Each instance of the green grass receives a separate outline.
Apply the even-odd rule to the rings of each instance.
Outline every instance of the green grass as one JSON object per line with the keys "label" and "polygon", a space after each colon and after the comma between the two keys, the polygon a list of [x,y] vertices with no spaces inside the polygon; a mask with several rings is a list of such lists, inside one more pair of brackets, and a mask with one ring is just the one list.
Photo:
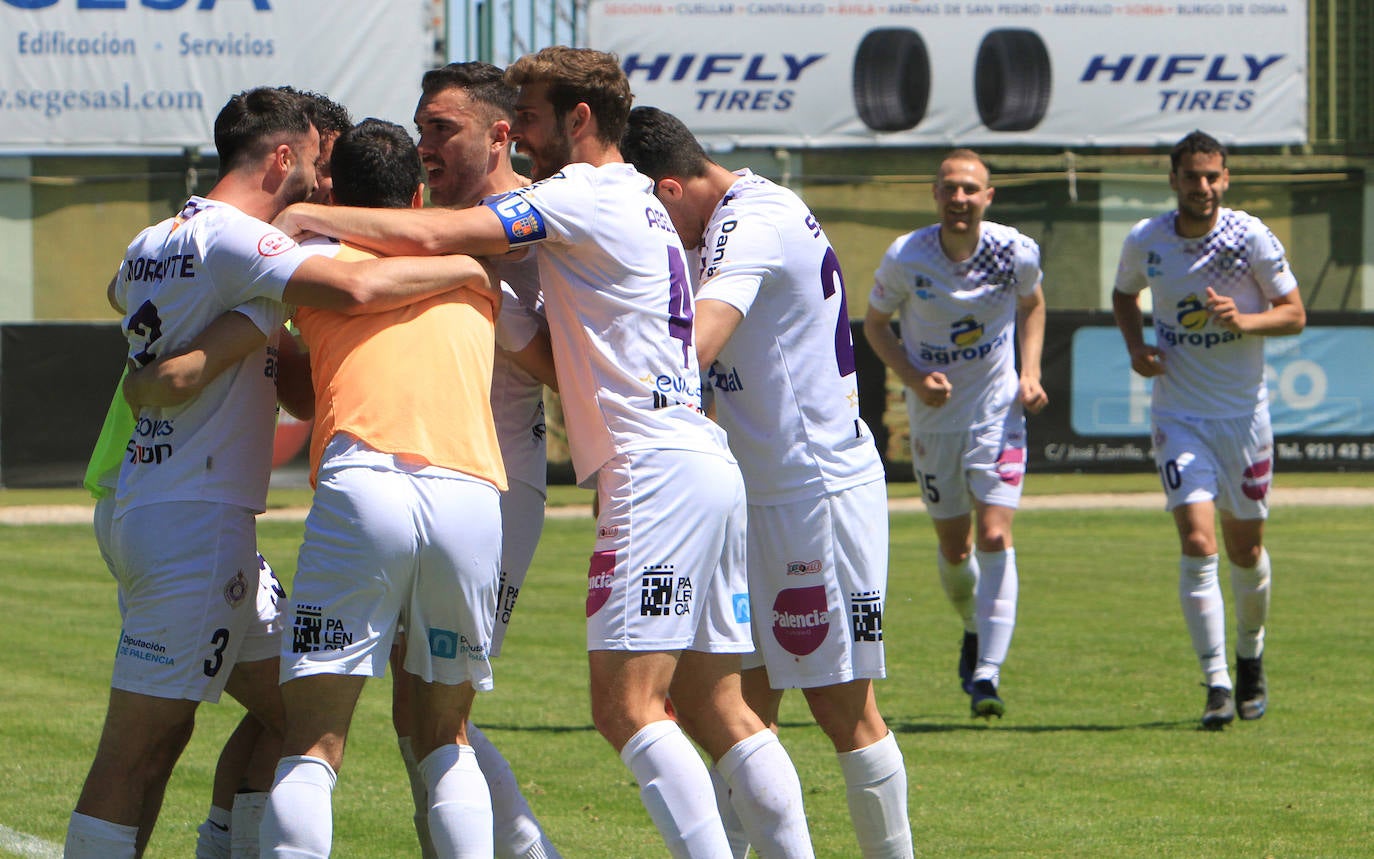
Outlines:
{"label": "green grass", "polygon": [[[1205,696],[1177,606],[1175,537],[1167,516],[1158,510],[1024,511],[1016,521],[1022,600],[1015,642],[1002,679],[1008,717],[988,725],[970,721],[954,672],[960,630],[933,573],[934,541],[923,514],[893,516],[890,594],[885,619],[890,678],[879,686],[879,703],[904,750],[910,781],[910,816],[920,857],[1346,857],[1368,854],[1374,818],[1368,715],[1374,707],[1374,605],[1362,556],[1374,527],[1374,509],[1278,508],[1267,529],[1276,582],[1267,664],[1272,694],[1269,715],[1215,734],[1195,729]],[[0,603],[8,609],[0,650],[0,825],[59,843],[99,732],[118,622],[112,585],[85,526],[0,527]],[[587,520],[550,520],[497,674],[497,691],[479,698],[474,718],[507,755],[554,842],[569,857],[659,858],[665,851],[641,807],[632,777],[590,725],[583,643],[585,563],[593,539]],[[361,703],[335,799],[335,857],[413,856],[410,799],[387,715],[387,681],[370,683]],[[214,756],[241,711],[229,703],[202,708],[195,736],[174,776],[148,857],[188,857],[208,801]],[[842,783],[828,743],[808,721],[798,695],[787,696],[781,735],[801,774],[818,857],[854,857]],[[262,549],[283,574],[291,573],[302,526],[267,522],[259,527]]]}

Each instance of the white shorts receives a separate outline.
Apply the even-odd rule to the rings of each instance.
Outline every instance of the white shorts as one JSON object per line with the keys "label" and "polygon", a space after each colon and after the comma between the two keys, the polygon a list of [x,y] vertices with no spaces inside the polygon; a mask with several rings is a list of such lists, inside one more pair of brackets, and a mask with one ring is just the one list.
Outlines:
{"label": "white shorts", "polygon": [[520,592],[525,580],[541,535],[544,522],[546,495],[543,490],[517,480],[511,480],[507,491],[501,494],[502,547],[495,622],[490,649],[491,657],[499,656]]}
{"label": "white shorts", "polygon": [[743,481],[736,463],[717,454],[672,449],[636,451],[613,458],[599,470],[597,484],[599,504],[598,535],[589,566],[587,604],[587,646],[589,650],[648,651],[690,650],[715,653],[746,653],[752,650],[746,568],[746,513]]}
{"label": "white shorts", "polygon": [[1155,416],[1153,438],[1155,462],[1166,496],[1166,510],[1172,510],[1180,505],[1212,501],[1238,519],[1267,519],[1269,490],[1273,476],[1274,454],[1272,431],[1267,409],[1260,409],[1252,417],[1209,419]]}
{"label": "white shorts", "polygon": [[1015,509],[1019,506],[1027,458],[1027,440],[1023,410],[1017,405],[1010,409],[1002,420],[975,427],[966,432],[913,434],[911,440],[913,464],[927,510],[933,519],[948,519],[971,513],[973,501]]}
{"label": "white shorts", "polygon": [[493,688],[489,651],[495,608],[501,538],[499,492],[491,483],[461,476],[423,476],[385,469],[354,466],[321,469],[292,588],[291,634],[281,637],[281,680],[321,674],[383,677],[399,622],[407,629],[406,670],[427,682],[457,685],[469,680],[478,691]]}
{"label": "white shorts", "polygon": [[756,652],[743,659],[746,669],[766,665],[771,686],[776,689],[831,686],[859,678],[880,679],[886,675],[882,620],[888,574],[888,518],[885,480],[879,480],[829,495],[781,505],[748,507],[748,550],[749,582]]}
{"label": "white shorts", "polygon": [[112,687],[156,697],[217,702],[234,665],[244,660],[249,635],[269,635],[258,613],[260,562],[256,549],[254,512],[244,507],[208,502],[168,502],[133,508],[114,520],[108,537],[119,594],[123,625],[112,677]]}

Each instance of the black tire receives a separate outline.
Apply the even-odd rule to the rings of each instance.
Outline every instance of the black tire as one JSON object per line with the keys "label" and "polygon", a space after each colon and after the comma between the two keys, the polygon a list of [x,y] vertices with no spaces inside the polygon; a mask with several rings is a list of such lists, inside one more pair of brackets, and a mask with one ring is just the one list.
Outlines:
{"label": "black tire", "polygon": [[903,28],[882,28],[869,31],[860,42],[855,54],[853,69],[853,94],[857,114],[867,127],[876,131],[902,131],[912,129],[924,118],[930,94],[930,65],[925,43],[916,31]]}
{"label": "black tire", "polygon": [[1034,129],[1043,119],[1049,104],[1052,79],[1049,53],[1042,39],[1034,31],[1022,29],[1000,29],[990,31],[981,42],[975,64],[975,96],[980,119],[989,130],[1012,132]]}

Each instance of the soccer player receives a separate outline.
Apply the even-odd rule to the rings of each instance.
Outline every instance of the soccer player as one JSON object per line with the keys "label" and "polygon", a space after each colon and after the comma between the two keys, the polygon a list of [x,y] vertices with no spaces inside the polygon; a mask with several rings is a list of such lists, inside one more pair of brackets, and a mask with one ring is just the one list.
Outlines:
{"label": "soccer player", "polygon": [[[795,194],[747,170],[732,172],[710,160],[682,121],[654,107],[634,108],[621,146],[626,159],[651,179],[686,248],[696,254],[695,350],[714,392],[717,416],[740,463],[748,498],[748,570],[756,653],[745,658],[744,689],[752,708],[775,728],[784,688],[801,688],[814,715],[836,749],[862,856],[911,857],[904,760],[876,705],[872,680],[885,676],[882,617],[887,577],[888,516],[884,470],[870,431],[858,416],[853,350],[839,259],[815,217]],[[737,835],[731,843],[740,859],[745,846]],[[812,616],[820,619],[802,626],[794,620]],[[713,768],[718,794],[724,782]]]}
{"label": "soccer player", "polygon": [[[130,857],[140,852],[155,823],[167,779],[189,737],[199,701],[215,701],[226,689],[270,728],[282,725],[275,658],[244,659],[242,647],[255,631],[260,576],[253,517],[264,509],[275,406],[275,343],[268,344],[218,376],[181,406],[141,408],[119,477],[110,541],[119,587],[123,623],[106,718],[95,757],[69,824],[65,850],[67,857]],[[222,173],[209,195],[190,198],[177,216],[147,229],[134,240],[109,291],[112,305],[127,314],[124,324],[135,366],[181,349],[216,317],[230,309],[252,306],[258,328],[270,337],[280,328],[285,302],[357,309],[398,304],[449,289],[483,273],[471,258],[397,259],[353,265],[309,256],[266,222],[289,203],[305,199],[314,190],[318,137],[300,97],[263,87],[233,96],[216,118],[215,135]]]}
{"label": "soccer player", "polygon": [[[965,625],[957,671],[975,717],[1001,717],[1006,710],[1000,691],[1000,671],[1013,637],[1019,582],[1011,527],[1022,489],[1026,460],[1025,412],[1038,413],[1049,401],[1040,381],[1045,314],[1039,246],[1013,228],[982,219],[994,196],[988,168],[976,152],[958,148],[943,159],[932,189],[940,222],[897,238],[889,247],[876,274],[863,327],[873,350],[905,385],[913,464],[938,540],[938,570],[944,591]],[[901,339],[889,324],[899,314]],[[1019,377],[1013,343],[1020,357]]]}
{"label": "soccer player", "polygon": [[[477,691],[493,688],[489,656],[500,552],[499,490],[504,488],[504,474],[489,405],[497,293],[482,277],[470,282],[471,287],[381,313],[355,315],[301,307],[295,318],[309,351],[316,402],[310,456],[315,494],[293,583],[291,635],[282,639],[282,688],[286,728],[282,754],[261,829],[264,856],[328,856],[332,839],[330,798],[342,761],[351,715],[366,678],[384,674],[398,621],[403,619],[413,641],[405,656],[414,705],[412,737],[429,798],[429,828],[440,856],[490,856],[494,850],[489,792],[466,736],[466,721]],[[333,152],[334,198],[344,204],[418,208],[423,196],[422,169],[414,144],[402,127],[368,119],[337,139]],[[363,256],[364,252],[333,244],[338,257]]]}
{"label": "soccer player", "polygon": [[[1113,309],[1135,372],[1154,380],[1151,413],[1154,457],[1181,544],[1179,594],[1182,610],[1208,691],[1201,726],[1218,730],[1235,719],[1238,705],[1241,719],[1261,719],[1267,706],[1267,685],[1262,659],[1270,599],[1271,565],[1262,541],[1274,460],[1261,337],[1297,335],[1303,329],[1307,316],[1281,243],[1257,217],[1221,205],[1229,183],[1225,149],[1215,138],[1196,130],[1179,141],[1171,151],[1170,186],[1176,194],[1177,209],[1137,223],[1124,241],[1113,293]],[[1234,692],[1227,665],[1224,603],[1218,577],[1219,559],[1215,520],[1219,509],[1237,619],[1237,668]],[[1139,294],[1148,287],[1153,297],[1154,344],[1145,341]]]}
{"label": "soccer player", "polygon": [[706,767],[664,707],[669,692],[680,715],[702,728],[694,737],[732,778],[732,800],[761,856],[812,856],[797,775],[782,745],[745,703],[740,689],[739,654],[750,651],[744,571],[744,488],[720,429],[702,414],[698,365],[692,337],[693,302],[683,249],[666,211],[651,194],[652,183],[623,162],[618,147],[631,103],[628,82],[612,54],[553,46],[517,60],[505,74],[519,88],[513,138],[532,161],[535,184],[493,203],[468,209],[392,213],[302,205],[283,214],[285,229],[307,228],[391,251],[464,252],[491,255],[536,244],[558,378],[578,482],[597,486],[600,511],[586,604],[593,721],[636,777],[643,801],[673,856],[723,857],[730,851]]}
{"label": "soccer player", "polygon": [[[502,542],[496,618],[490,650],[492,658],[499,656],[544,524],[547,473],[543,386],[556,386],[535,260],[530,253],[523,259],[494,261],[506,293],[496,324],[496,350],[492,374],[491,406],[508,486],[501,496]],[[463,62],[431,70],[422,77],[422,92],[414,116],[419,133],[418,152],[427,173],[430,202],[443,207],[467,208],[530,184],[512,168],[510,135],[516,91],[504,82],[502,70],[485,62]],[[471,720],[467,733],[491,792],[496,855],[502,859],[551,859],[560,855],[542,831],[506,759]],[[427,828],[428,801],[409,735],[408,683],[393,683],[393,717],[416,808],[415,824],[425,858],[436,855]],[[405,676],[399,646],[393,654],[394,678]]]}

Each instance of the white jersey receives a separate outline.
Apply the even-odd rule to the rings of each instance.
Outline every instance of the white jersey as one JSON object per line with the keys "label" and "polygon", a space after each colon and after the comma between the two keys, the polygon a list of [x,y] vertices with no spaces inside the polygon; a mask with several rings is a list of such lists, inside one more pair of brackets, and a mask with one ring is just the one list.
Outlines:
{"label": "white jersey", "polygon": [[810,210],[794,193],[746,170],[717,206],[706,228],[696,298],[724,301],[745,316],[706,374],[714,390],[717,415],[744,474],[749,504],[783,504],[882,479],[884,471],[871,432],[859,417],[854,355],[842,274],[837,256]]}
{"label": "white jersey", "polygon": [[199,394],[179,406],[141,410],[121,472],[117,496],[119,510],[166,501],[209,501],[241,506],[260,512],[265,508],[276,408],[276,336],[287,313],[281,299],[287,281],[308,254],[280,231],[226,203],[192,196],[178,216],[144,230],[130,246],[116,280],[115,297],[127,314],[123,324],[131,358],[140,365],[184,348],[218,316],[233,308],[245,313],[269,338],[266,348],[249,355],[209,382]]}
{"label": "white jersey", "polygon": [[877,271],[869,305],[885,313],[898,313],[902,339],[909,361],[922,372],[943,372],[953,388],[949,401],[935,409],[918,402],[910,408],[915,432],[959,432],[999,419],[1018,397],[1019,385],[1015,363],[1017,298],[1032,295],[1042,280],[1038,244],[1009,226],[983,221],[976,251],[969,259],[957,263],[949,259],[940,245],[938,224],[901,236],[889,247]]}
{"label": "white jersey", "polygon": [[1268,404],[1264,376],[1263,337],[1235,334],[1212,320],[1205,306],[1207,287],[1233,298],[1239,313],[1257,313],[1269,308],[1270,302],[1298,288],[1281,243],[1260,220],[1242,211],[1220,208],[1215,228],[1201,238],[1183,238],[1176,233],[1176,210],[1137,223],[1124,242],[1114,289],[1129,296],[1151,288],[1156,344],[1162,353],[1165,372],[1154,378],[1152,409],[1155,414],[1215,418],[1243,417]]}
{"label": "white jersey", "polygon": [[643,449],[680,449],[727,454],[723,432],[702,413],[699,370],[692,339],[693,302],[684,250],[665,210],[651,192],[652,182],[625,163],[597,166],[581,163],[569,165],[557,174],[488,205],[502,221],[513,248],[541,241],[537,254],[569,444],[578,482],[585,486],[603,464],[616,455]]}
{"label": "white jersey", "polygon": [[[543,491],[547,482],[546,431],[542,382],[515,364],[498,348],[493,367],[491,405],[508,484],[519,481]],[[497,261],[497,272],[507,293],[496,323],[498,344],[513,351],[525,348],[544,314],[536,254],[532,251],[519,261]]]}

